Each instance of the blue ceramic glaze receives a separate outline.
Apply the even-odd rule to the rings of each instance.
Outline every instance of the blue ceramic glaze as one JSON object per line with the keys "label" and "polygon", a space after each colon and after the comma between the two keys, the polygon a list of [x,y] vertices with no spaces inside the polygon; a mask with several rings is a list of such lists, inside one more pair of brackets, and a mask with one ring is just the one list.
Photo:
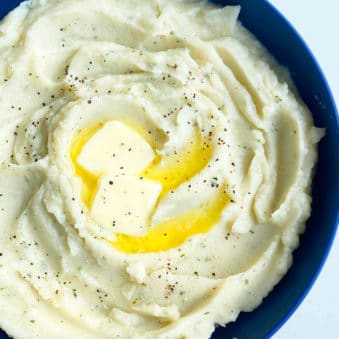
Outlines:
{"label": "blue ceramic glaze", "polygon": [[[326,135],[319,144],[319,159],[313,183],[312,196],[313,194],[312,213],[305,232],[301,237],[299,248],[295,251],[293,266],[282,280],[255,311],[248,313],[241,313],[236,322],[227,325],[227,328],[218,327],[211,338],[216,339],[236,338],[241,339],[256,339],[267,338],[277,331],[296,309],[308,292],[320,272],[332,244],[339,221],[339,119],[329,87],[320,69],[308,48],[292,27],[270,4],[263,0],[226,0],[213,2],[225,5],[242,5],[240,20],[268,49],[277,59],[280,63],[288,68],[301,96],[313,114],[316,127],[326,127]],[[0,1],[0,18],[19,4],[20,0]],[[0,331],[0,339],[8,338],[4,333]]]}

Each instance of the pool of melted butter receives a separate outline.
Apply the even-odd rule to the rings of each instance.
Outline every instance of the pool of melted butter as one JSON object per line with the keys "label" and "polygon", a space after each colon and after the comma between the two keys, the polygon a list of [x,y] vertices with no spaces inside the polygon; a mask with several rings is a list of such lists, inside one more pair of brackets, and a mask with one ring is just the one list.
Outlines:
{"label": "pool of melted butter", "polygon": [[[115,233],[116,239],[110,242],[117,250],[127,253],[144,253],[164,251],[178,246],[194,235],[207,232],[219,221],[222,212],[228,202],[229,198],[225,192],[225,185],[220,185],[213,198],[196,208],[187,212],[181,213],[174,217],[164,220],[156,225],[150,225],[147,234],[141,236],[137,236],[120,233]],[[199,131],[195,130],[191,140],[179,151],[169,155],[163,156],[156,152],[154,139],[146,131],[131,123],[125,123],[145,139],[155,151],[155,159],[138,175],[147,179],[160,183],[162,188],[156,204],[149,218],[151,221],[159,203],[169,192],[173,191],[183,183],[188,181],[207,166],[212,156],[212,147],[208,139],[204,138]],[[90,211],[99,186],[102,175],[95,175],[79,164],[78,159],[83,148],[89,141],[107,122],[102,121],[81,131],[75,135],[71,143],[70,158],[73,165],[74,175],[81,179],[81,200],[86,209]]]}

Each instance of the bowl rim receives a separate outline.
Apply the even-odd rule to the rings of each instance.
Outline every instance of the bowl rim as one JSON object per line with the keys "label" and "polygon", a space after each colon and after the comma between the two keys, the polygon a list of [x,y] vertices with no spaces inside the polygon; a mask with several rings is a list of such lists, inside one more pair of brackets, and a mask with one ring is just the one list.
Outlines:
{"label": "bowl rim", "polygon": [[[332,248],[339,229],[339,199],[337,202],[335,222],[333,225],[327,245],[324,249],[322,257],[318,266],[307,286],[306,286],[296,302],[290,306],[289,310],[281,320],[271,330],[266,333],[265,337],[269,338],[276,334],[286,322],[290,319],[308,295],[319,277],[324,267]],[[339,140],[339,115],[337,105],[331,89],[329,83],[321,66],[314,53],[302,36],[286,16],[282,14],[278,8],[272,4],[269,0],[264,0],[269,9],[277,15],[288,27],[295,36],[302,47],[308,54],[319,74],[319,78],[321,81],[329,100],[330,104],[329,111],[333,112],[334,121],[336,125],[337,137],[337,143]],[[338,149],[336,153],[338,158],[339,153]]]}
{"label": "bowl rim", "polygon": [[[274,20],[280,20],[281,26],[285,26],[288,31],[288,35],[292,37],[308,57],[311,67],[317,74],[317,81],[324,90],[325,96],[328,100],[327,105],[328,116],[332,117],[335,131],[334,142],[337,146],[334,153],[335,159],[339,164],[339,118],[337,106],[327,79],[317,59],[312,51],[301,35],[290,21],[268,0],[254,0],[252,6],[256,6],[257,3],[274,17]],[[326,233],[328,237],[325,246],[322,246],[321,254],[318,256],[319,260],[312,273],[309,277],[295,300],[289,304],[286,311],[281,315],[277,316],[270,324],[269,328],[262,331],[261,335],[265,338],[270,338],[279,331],[280,328],[288,321],[304,300],[314,285],[322,270],[332,248],[339,226],[339,195],[335,201],[336,206],[333,208],[334,214],[334,221],[329,224],[330,228]],[[225,0],[221,1],[215,0],[211,2],[214,2],[225,5],[235,5],[244,4],[244,9],[247,3],[243,0]],[[278,55],[272,51],[252,29],[248,28],[246,24],[240,20],[249,31],[254,34],[259,41],[263,44],[274,57]],[[284,63],[279,61],[279,63],[284,65],[288,70],[292,64],[288,63]],[[268,295],[268,296],[281,284],[280,280]],[[314,175],[319,170],[316,165]],[[298,93],[301,87],[296,85]],[[288,275],[291,268],[286,273],[283,278]],[[293,259],[295,255],[296,248],[293,252]],[[307,221],[311,220],[312,213]],[[300,238],[304,235],[300,233]],[[260,306],[264,303],[266,298],[263,301]],[[304,100],[306,104],[308,100]],[[314,115],[311,111],[313,119]]]}

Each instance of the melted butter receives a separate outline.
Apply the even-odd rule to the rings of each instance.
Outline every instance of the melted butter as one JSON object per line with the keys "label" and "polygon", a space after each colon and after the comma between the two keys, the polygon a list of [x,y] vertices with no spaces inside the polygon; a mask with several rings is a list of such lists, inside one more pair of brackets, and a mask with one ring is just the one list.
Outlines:
{"label": "melted butter", "polygon": [[197,234],[206,233],[220,220],[221,214],[225,206],[230,201],[223,188],[217,192],[217,193],[209,202],[199,207],[188,212],[183,213],[173,218],[166,220],[155,226],[144,236],[139,237],[126,235],[120,233],[116,234],[116,240],[111,243],[114,247],[123,252],[132,254],[139,253],[144,253],[164,251],[178,246],[185,242],[187,239]]}
{"label": "melted butter", "polygon": [[96,125],[90,128],[82,130],[73,138],[71,146],[70,155],[71,160],[73,165],[74,174],[80,178],[82,183],[81,188],[81,198],[85,206],[90,209],[92,203],[94,198],[97,191],[99,178],[81,166],[77,161],[78,158],[84,146],[96,132],[100,130],[103,126],[103,122],[101,122]]}
{"label": "melted butter", "polygon": [[[229,200],[227,196],[224,192],[224,187],[218,190],[213,198],[205,204],[193,210],[181,214],[173,218],[164,221],[159,224],[152,227],[145,236],[132,236],[120,233],[116,233],[116,240],[110,243],[117,249],[126,253],[142,253],[155,252],[167,250],[178,246],[194,235],[207,232],[219,221],[222,211]],[[201,136],[199,132],[195,130],[192,141],[188,143],[178,152],[174,154],[162,157],[158,154],[153,161],[140,175],[148,179],[160,182],[162,185],[162,191],[159,197],[158,202],[170,191],[175,189],[183,183],[189,181],[193,176],[197,174],[207,165],[211,158],[212,154],[212,148],[207,140]],[[93,135],[103,127],[104,122],[101,122],[96,125],[87,129],[82,130],[73,138],[70,152],[70,156],[74,169],[74,174],[80,178],[82,183],[81,188],[81,199],[89,211],[98,189],[99,180],[104,173],[98,176],[91,173],[80,165],[77,160],[83,148]],[[155,149],[155,143],[147,132],[137,126],[124,122],[130,127],[139,133]],[[153,214],[158,206],[156,205]]]}
{"label": "melted butter", "polygon": [[175,189],[183,183],[190,180],[193,176],[197,174],[207,165],[211,158],[212,154],[212,148],[207,140],[202,137],[200,133],[195,130],[192,141],[186,144],[179,152],[163,157],[157,155],[153,162],[145,170],[141,175],[148,179],[160,182],[162,185],[162,191],[159,198],[160,199],[170,191]]}

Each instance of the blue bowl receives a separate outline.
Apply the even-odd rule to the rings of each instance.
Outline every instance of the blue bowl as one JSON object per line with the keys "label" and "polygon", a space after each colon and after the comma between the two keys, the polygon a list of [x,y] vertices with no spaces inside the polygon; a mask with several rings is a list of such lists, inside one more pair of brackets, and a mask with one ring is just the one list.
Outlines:
{"label": "blue bowl", "polygon": [[[211,338],[218,339],[225,338],[252,339],[267,338],[274,334],[291,315],[302,301],[313,284],[321,269],[327,256],[339,222],[339,120],[335,105],[326,81],[320,69],[311,53],[305,44],[288,22],[269,4],[263,0],[226,0],[213,2],[225,5],[242,5],[242,10],[240,16],[241,21],[268,49],[280,63],[288,67],[301,96],[313,114],[316,127],[326,127],[326,135],[319,144],[319,159],[313,183],[313,193],[312,214],[307,223],[306,231],[301,237],[300,247],[294,252],[294,262],[289,272],[255,311],[248,313],[241,313],[236,322],[228,324],[226,328],[218,327]],[[19,4],[20,0],[0,1],[0,18]],[[0,339],[8,338],[5,334],[0,332]]]}

